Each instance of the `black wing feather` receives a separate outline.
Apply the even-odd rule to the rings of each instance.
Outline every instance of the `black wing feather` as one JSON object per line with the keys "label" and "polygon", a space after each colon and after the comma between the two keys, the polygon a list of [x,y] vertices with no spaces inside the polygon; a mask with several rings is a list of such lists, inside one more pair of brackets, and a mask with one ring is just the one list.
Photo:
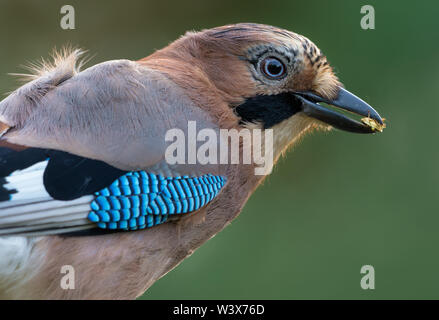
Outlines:
{"label": "black wing feather", "polygon": [[92,194],[108,186],[119,177],[127,173],[127,172],[111,166],[101,161],[89,159],[61,151],[33,148],[17,151],[4,147],[0,149],[0,201],[6,201],[10,199],[10,195],[17,191],[9,190],[4,187],[6,180],[5,178],[15,171],[25,169],[39,162],[49,159],[48,164],[44,173],[44,186],[49,195],[55,199],[67,201],[76,199],[88,194]]}
{"label": "black wing feather", "polygon": [[61,200],[73,200],[81,197],[85,195],[92,194],[106,187],[118,178],[128,172],[116,168],[109,165],[104,162],[85,158],[64,152],[58,151],[51,151],[49,154],[50,160],[44,174],[44,184],[47,191],[54,199]]}

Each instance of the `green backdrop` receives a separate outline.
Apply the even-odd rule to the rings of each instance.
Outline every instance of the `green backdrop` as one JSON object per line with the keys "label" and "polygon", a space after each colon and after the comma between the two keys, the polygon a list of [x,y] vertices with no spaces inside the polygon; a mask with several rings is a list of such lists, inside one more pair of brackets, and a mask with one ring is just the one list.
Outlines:
{"label": "green backdrop", "polygon": [[[302,34],[313,40],[324,52],[347,88],[369,102],[387,119],[388,127],[383,134],[362,136],[336,131],[308,136],[282,159],[273,173],[251,198],[240,216],[226,229],[204,245],[178,267],[156,283],[142,298],[147,299],[259,299],[352,298],[356,299],[397,298],[439,298],[439,213],[437,208],[439,171],[438,134],[439,50],[438,31],[439,1],[296,1],[292,0],[278,1],[165,1],[64,1],[1,1],[0,5],[0,90],[5,93],[14,89],[18,83],[7,72],[22,72],[18,65],[45,57],[54,46],[60,47],[67,43],[88,49],[94,57],[88,65],[116,58],[139,59],[164,46],[187,30],[206,28],[236,22],[256,22],[276,25]],[[76,30],[66,31],[60,28],[60,7],[70,3],[76,10]],[[360,7],[365,4],[373,5],[376,12],[376,30],[360,29]],[[364,291],[360,286],[360,267],[367,264],[375,266],[376,289]]]}

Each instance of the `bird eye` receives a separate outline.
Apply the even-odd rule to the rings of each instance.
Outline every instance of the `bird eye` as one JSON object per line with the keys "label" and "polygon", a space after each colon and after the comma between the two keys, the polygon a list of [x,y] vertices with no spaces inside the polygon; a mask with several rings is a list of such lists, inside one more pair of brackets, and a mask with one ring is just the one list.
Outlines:
{"label": "bird eye", "polygon": [[260,66],[262,73],[266,76],[271,79],[279,79],[285,75],[286,71],[286,69],[284,65],[279,59],[272,57],[267,57],[262,61]]}

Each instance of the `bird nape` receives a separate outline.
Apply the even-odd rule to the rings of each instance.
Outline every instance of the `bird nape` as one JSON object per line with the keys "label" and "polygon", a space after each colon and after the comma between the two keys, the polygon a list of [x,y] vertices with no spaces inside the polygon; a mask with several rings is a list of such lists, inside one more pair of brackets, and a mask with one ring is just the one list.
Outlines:
{"label": "bird nape", "polygon": [[[249,197],[266,176],[253,173],[258,163],[241,161],[244,150],[253,140],[243,140],[238,145],[238,162],[227,158],[217,162],[200,161],[199,151],[191,162],[191,150],[187,150],[188,157],[176,162],[169,161],[169,132],[177,130],[186,136],[189,121],[197,122],[198,137],[189,135],[176,147],[185,149],[191,139],[207,140],[206,128],[216,133],[272,132],[273,142],[263,141],[264,149],[270,148],[275,163],[285,149],[305,133],[316,128],[334,128],[357,133],[373,133],[384,128],[383,120],[371,106],[343,88],[322,52],[307,38],[286,30],[259,24],[236,24],[186,34],[166,47],[138,61],[122,60],[107,61],[80,71],[80,49],[55,53],[54,63],[35,67],[28,83],[17,89],[0,103],[0,298],[135,298],[233,220],[240,212]],[[59,268],[71,264],[77,274],[75,286],[78,290],[64,290],[59,287]],[[354,115],[364,118],[356,121]]]}

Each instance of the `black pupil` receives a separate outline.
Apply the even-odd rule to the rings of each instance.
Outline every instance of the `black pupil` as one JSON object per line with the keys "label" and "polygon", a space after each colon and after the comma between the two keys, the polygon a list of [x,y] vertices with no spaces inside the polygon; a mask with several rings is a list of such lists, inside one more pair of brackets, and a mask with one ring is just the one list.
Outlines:
{"label": "black pupil", "polygon": [[281,75],[283,72],[283,68],[284,68],[281,62],[276,59],[270,58],[272,59],[267,59],[265,66],[265,70],[268,75],[274,77]]}

